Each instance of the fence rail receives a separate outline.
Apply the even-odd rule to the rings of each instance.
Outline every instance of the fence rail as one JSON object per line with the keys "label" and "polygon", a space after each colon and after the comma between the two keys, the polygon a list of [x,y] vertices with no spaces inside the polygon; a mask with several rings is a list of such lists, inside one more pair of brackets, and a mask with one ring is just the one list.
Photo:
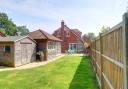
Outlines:
{"label": "fence rail", "polygon": [[92,43],[90,48],[91,50],[90,54],[91,54],[92,59],[92,63],[95,69],[97,78],[99,84],[101,89],[128,89],[127,86],[127,74],[128,52],[128,18],[128,13],[125,13],[123,16],[123,21],[112,28],[111,29],[110,31],[104,34],[100,34],[100,36]]}

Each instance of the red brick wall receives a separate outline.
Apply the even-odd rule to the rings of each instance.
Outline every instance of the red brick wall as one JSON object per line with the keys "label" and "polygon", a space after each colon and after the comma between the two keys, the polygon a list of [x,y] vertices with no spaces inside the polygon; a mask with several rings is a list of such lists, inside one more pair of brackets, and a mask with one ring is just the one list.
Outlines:
{"label": "red brick wall", "polygon": [[[61,47],[62,53],[66,52],[64,51],[69,49],[69,43],[77,43],[77,39],[79,39],[79,37],[78,37],[74,34],[75,33],[71,31],[77,31],[78,32],[77,36],[78,34],[81,38],[81,34],[82,34],[79,30],[75,29],[71,29],[66,26],[63,20],[61,22],[61,27],[52,34],[56,37],[57,37],[62,40],[61,45]],[[69,31],[70,33],[70,37],[66,37],[66,31]],[[58,36],[58,34],[56,33],[60,32],[60,36]]]}
{"label": "red brick wall", "polygon": [[[67,29],[64,31],[64,35],[63,36],[65,37],[58,37],[59,38],[62,40],[62,39],[60,38],[63,38],[63,41],[61,43],[61,45],[62,53],[66,52],[64,51],[69,49],[69,43],[76,43],[77,42],[77,38],[79,38],[72,32],[70,32],[72,31]],[[69,31],[70,33],[70,37],[66,37],[66,31]],[[53,35],[57,37],[57,34],[56,32],[58,31],[56,31]],[[61,36],[62,36],[62,35],[61,34]]]}

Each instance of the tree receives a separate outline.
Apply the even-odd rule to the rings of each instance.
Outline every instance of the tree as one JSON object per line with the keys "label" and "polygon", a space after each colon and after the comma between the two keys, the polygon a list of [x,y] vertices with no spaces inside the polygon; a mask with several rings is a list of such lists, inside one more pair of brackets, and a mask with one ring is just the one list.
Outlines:
{"label": "tree", "polygon": [[4,13],[0,12],[0,28],[4,30],[5,34],[12,36],[14,36],[16,33],[17,26],[16,28],[16,26],[11,19],[9,19],[6,13]]}
{"label": "tree", "polygon": [[91,33],[86,34],[87,37],[92,40],[92,41],[96,39],[96,35],[94,33],[90,32]]}
{"label": "tree", "polygon": [[109,31],[110,29],[110,27],[106,26],[102,26],[100,33],[105,33]]}
{"label": "tree", "polygon": [[0,32],[5,33],[5,29],[1,28],[0,27]]}
{"label": "tree", "polygon": [[17,33],[17,35],[21,35],[22,36],[27,34],[28,32],[29,34],[29,28],[28,30],[26,26],[18,26],[17,29],[16,35]]}

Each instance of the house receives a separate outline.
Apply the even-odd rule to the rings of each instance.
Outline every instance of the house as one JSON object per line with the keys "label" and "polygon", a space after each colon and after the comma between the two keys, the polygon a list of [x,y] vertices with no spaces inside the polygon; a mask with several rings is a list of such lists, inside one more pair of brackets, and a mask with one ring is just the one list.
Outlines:
{"label": "house", "polygon": [[67,26],[65,24],[63,20],[62,19],[61,25],[58,29],[54,31],[53,35],[58,38],[62,40],[61,45],[62,53],[66,52],[67,51],[70,49],[70,50],[75,49],[76,52],[79,53],[83,52],[84,51],[83,46],[84,48],[83,43],[83,42],[81,38],[82,32],[81,32],[77,29],[71,29]]}
{"label": "house", "polygon": [[12,66],[14,67],[19,66],[35,61],[36,57],[36,42],[34,40],[27,36],[10,36],[8,37],[0,37],[0,65]]}
{"label": "house", "polygon": [[46,32],[40,29],[29,33],[28,35],[32,38],[37,42],[37,49],[36,47],[37,52],[42,51],[43,51],[44,55],[44,60],[49,60],[55,57],[60,54],[61,54],[61,40]]}
{"label": "house", "polygon": [[4,33],[0,32],[0,37],[6,37],[6,35]]}

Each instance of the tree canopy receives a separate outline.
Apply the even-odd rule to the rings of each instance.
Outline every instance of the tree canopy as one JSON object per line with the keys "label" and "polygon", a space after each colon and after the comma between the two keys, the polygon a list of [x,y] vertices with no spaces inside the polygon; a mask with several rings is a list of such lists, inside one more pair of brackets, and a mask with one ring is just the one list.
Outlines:
{"label": "tree canopy", "polygon": [[85,34],[89,39],[93,41],[94,40],[96,39],[96,35],[92,32],[88,32],[90,33]]}
{"label": "tree canopy", "polygon": [[6,35],[13,36],[17,35],[17,32],[21,32],[21,35],[24,35],[29,32],[29,29],[26,28],[26,26],[18,26],[10,19],[9,18],[6,13],[0,12],[0,32],[2,32],[6,34]]}
{"label": "tree canopy", "polygon": [[0,12],[0,25],[1,31],[6,32],[4,33],[11,36],[15,35],[17,27],[16,26],[12,20],[8,18],[7,14],[5,13]]}
{"label": "tree canopy", "polygon": [[17,29],[17,35],[21,35],[22,36],[27,34],[28,32],[29,34],[29,28],[28,30],[26,26],[18,26]]}
{"label": "tree canopy", "polygon": [[105,33],[110,30],[110,27],[106,26],[102,26],[102,29],[101,27],[100,33]]}

